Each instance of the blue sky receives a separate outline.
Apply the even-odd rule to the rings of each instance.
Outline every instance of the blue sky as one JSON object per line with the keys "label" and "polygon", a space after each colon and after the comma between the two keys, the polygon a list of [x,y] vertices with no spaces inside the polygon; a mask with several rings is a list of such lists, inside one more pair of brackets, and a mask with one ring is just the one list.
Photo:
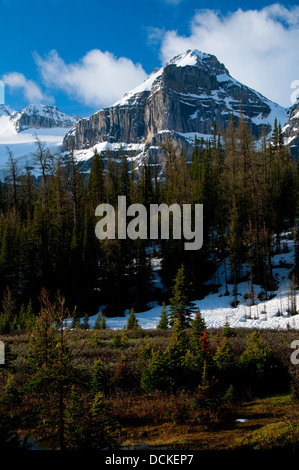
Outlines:
{"label": "blue sky", "polygon": [[184,0],[110,0],[0,0],[1,18],[0,78],[5,82],[6,104],[14,109],[20,109],[32,102],[55,104],[64,112],[87,116],[104,106],[110,105],[145,79],[155,67],[163,65],[172,56],[189,48],[196,48],[216,55],[230,71],[231,75],[284,106],[290,106],[299,78],[299,8],[294,1],[283,3],[247,1],[239,2]]}

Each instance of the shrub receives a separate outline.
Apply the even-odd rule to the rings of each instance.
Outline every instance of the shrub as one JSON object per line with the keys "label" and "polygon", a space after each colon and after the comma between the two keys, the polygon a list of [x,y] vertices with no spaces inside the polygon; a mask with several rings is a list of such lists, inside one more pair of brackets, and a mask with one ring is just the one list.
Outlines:
{"label": "shrub", "polygon": [[164,390],[168,389],[171,379],[169,375],[169,369],[166,356],[160,349],[152,351],[151,359],[148,364],[142,371],[141,380],[141,386],[144,391],[151,392],[155,390]]}
{"label": "shrub", "polygon": [[92,370],[91,379],[91,384],[90,382],[92,392],[96,393],[104,390],[106,382],[106,376],[104,366],[100,358],[94,362]]}
{"label": "shrub", "polygon": [[189,403],[185,392],[182,390],[179,394],[170,396],[167,406],[167,417],[175,424],[180,424],[184,423],[188,420],[190,416],[191,410],[190,401]]}
{"label": "shrub", "polygon": [[3,397],[1,397],[1,401],[4,400],[7,404],[11,405],[15,405],[19,402],[20,398],[20,394],[16,385],[15,382],[14,376],[11,374],[9,374],[7,380],[4,390]]}
{"label": "shrub", "polygon": [[157,326],[157,329],[164,329],[164,330],[168,329],[169,325],[169,323],[167,311],[165,304],[165,302],[163,302],[162,307],[161,313],[160,320]]}
{"label": "shrub", "polygon": [[96,329],[100,329],[102,330],[107,329],[107,326],[105,316],[104,314],[100,313],[96,319],[95,322],[94,328]]}
{"label": "shrub", "polygon": [[92,402],[83,399],[80,390],[72,388],[70,398],[65,413],[65,438],[67,449],[72,450],[91,450],[119,448],[119,425],[112,416],[111,407],[111,403],[106,400],[102,392],[98,392],[95,396]]}
{"label": "shrub", "polygon": [[114,334],[111,347],[114,348],[127,348],[129,345],[129,341],[125,330],[124,329],[121,333],[117,332]]}
{"label": "shrub", "polygon": [[223,336],[227,338],[231,337],[236,336],[236,332],[235,331],[230,325],[227,318],[222,331]]}
{"label": "shrub", "polygon": [[239,359],[239,364],[241,373],[240,382],[248,386],[254,394],[274,393],[288,390],[289,383],[289,377],[286,366],[282,362],[273,352],[269,346],[263,343],[260,333],[254,332],[247,338],[247,346],[245,350],[241,355]]}
{"label": "shrub", "polygon": [[134,309],[132,308],[129,315],[127,322],[127,329],[129,330],[133,329],[134,330],[139,329],[139,324],[137,319],[135,313]]}
{"label": "shrub", "polygon": [[222,387],[226,388],[229,385],[238,381],[238,370],[235,356],[231,345],[225,337],[224,339],[219,345],[218,343],[217,349],[213,357],[213,362],[216,367],[215,373]]}
{"label": "shrub", "polygon": [[199,347],[201,339],[206,329],[206,326],[205,321],[201,314],[199,310],[198,309],[193,320],[191,320],[190,341],[191,344],[193,349],[197,349]]}

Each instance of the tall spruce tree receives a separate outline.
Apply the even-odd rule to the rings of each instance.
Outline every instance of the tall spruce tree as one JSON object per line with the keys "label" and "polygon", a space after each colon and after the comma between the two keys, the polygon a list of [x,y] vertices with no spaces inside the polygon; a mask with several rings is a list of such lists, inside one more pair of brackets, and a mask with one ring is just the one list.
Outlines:
{"label": "tall spruce tree", "polygon": [[170,311],[170,325],[172,326],[178,320],[183,328],[187,328],[190,326],[191,316],[193,309],[192,305],[190,301],[190,284],[187,279],[187,276],[183,264],[178,270],[177,274],[175,278],[174,283],[172,290],[173,295],[170,299],[169,309]]}

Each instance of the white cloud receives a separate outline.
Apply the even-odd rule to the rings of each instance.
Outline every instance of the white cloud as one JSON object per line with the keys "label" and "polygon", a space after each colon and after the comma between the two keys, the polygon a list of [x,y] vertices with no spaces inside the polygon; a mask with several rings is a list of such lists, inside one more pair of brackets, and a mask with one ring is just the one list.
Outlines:
{"label": "white cloud", "polygon": [[166,31],[167,30],[159,28],[153,27],[146,27],[147,37],[147,41],[149,45],[154,45],[152,46],[159,45],[163,41]]}
{"label": "white cloud", "polygon": [[2,78],[5,85],[10,87],[13,90],[18,89],[22,90],[24,96],[28,102],[34,104],[39,103],[44,100],[48,100],[44,95],[42,91],[38,85],[32,80],[26,78],[23,74],[16,72],[12,72],[3,76]]}
{"label": "white cloud", "polygon": [[46,58],[42,58],[37,54],[35,54],[35,59],[45,83],[48,87],[52,87],[65,92],[70,96],[88,105],[100,107],[110,105],[136,86],[145,79],[147,75],[140,64],[135,64],[129,59],[123,57],[117,58],[110,53],[96,49],[88,52],[79,62],[68,64],[67,65],[55,50],[51,51]]}
{"label": "white cloud", "polygon": [[165,33],[161,46],[161,58],[164,62],[179,53],[196,48],[204,52],[214,54],[229,70],[232,76],[276,102],[285,106],[291,106],[291,84],[294,80],[299,79],[299,6],[287,8],[277,3],[259,10],[250,10],[244,11],[240,9],[223,17],[220,12],[206,9],[198,11],[193,19],[189,36],[181,36],[175,31],[169,31]]}

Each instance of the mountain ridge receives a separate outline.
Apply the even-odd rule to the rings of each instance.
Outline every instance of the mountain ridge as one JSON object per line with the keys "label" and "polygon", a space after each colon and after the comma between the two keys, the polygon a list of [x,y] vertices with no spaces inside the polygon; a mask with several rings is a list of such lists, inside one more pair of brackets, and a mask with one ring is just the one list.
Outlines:
{"label": "mountain ridge", "polygon": [[63,144],[64,150],[75,150],[81,160],[91,158],[92,154],[89,150],[95,148],[103,152],[107,147],[111,150],[130,145],[133,149],[131,155],[139,154],[141,158],[149,158],[151,154],[155,154],[166,136],[171,134],[184,149],[191,152],[194,136],[209,138],[213,133],[212,129],[215,123],[218,130],[227,127],[233,113],[237,121],[242,116],[247,120],[250,130],[258,140],[266,130],[267,135],[272,131],[275,119],[284,126],[289,118],[288,109],[278,105],[254,90],[239,82],[230,75],[224,64],[220,63],[215,56],[195,50],[189,50],[182,54],[177,55],[160,68],[153,71],[145,81],[111,106],[101,109],[87,118],[81,119],[64,138]]}

